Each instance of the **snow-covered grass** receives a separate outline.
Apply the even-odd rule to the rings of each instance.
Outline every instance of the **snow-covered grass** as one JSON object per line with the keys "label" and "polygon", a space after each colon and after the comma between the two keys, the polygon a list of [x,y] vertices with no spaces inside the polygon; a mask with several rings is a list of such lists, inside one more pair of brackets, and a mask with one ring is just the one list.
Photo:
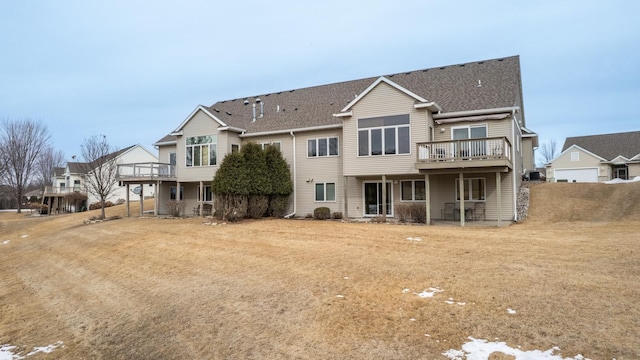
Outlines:
{"label": "snow-covered grass", "polygon": [[494,353],[500,353],[514,357],[514,360],[591,360],[579,354],[573,357],[566,358],[554,353],[560,351],[559,347],[554,347],[548,350],[544,351],[537,350],[525,351],[508,346],[505,342],[492,342],[482,339],[476,339],[469,337],[470,341],[462,345],[462,350],[451,349],[442,354],[451,360],[488,360],[490,355]]}
{"label": "snow-covered grass", "polygon": [[56,349],[63,346],[63,342],[61,341],[56,342],[56,343],[41,347],[34,347],[34,349],[25,355],[21,355],[22,352],[14,352],[17,347],[8,344],[0,345],[0,360],[18,360],[35,355],[39,353],[51,353]]}

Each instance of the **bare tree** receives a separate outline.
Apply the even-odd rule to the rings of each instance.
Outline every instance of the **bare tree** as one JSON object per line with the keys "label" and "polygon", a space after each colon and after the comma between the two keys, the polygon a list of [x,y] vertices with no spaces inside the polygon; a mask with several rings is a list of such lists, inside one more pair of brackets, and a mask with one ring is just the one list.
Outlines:
{"label": "bare tree", "polygon": [[27,186],[31,179],[38,157],[45,149],[49,147],[50,138],[50,134],[47,128],[42,122],[27,118],[19,120],[7,120],[3,121],[0,128],[0,167],[5,167],[0,174],[1,180],[12,188],[17,202],[17,212],[21,214],[22,204],[22,198]]}
{"label": "bare tree", "polygon": [[84,161],[81,166],[86,174],[85,183],[87,191],[99,198],[101,203],[101,219],[105,219],[105,200],[118,188],[117,175],[117,161],[118,150],[107,142],[106,136],[102,135],[95,135],[85,140],[81,147],[81,153]]}
{"label": "bare tree", "polygon": [[539,162],[538,166],[542,167],[551,161],[559,154],[559,150],[558,145],[555,139],[551,139],[543,144],[539,147],[538,155],[539,153]]}
{"label": "bare tree", "polygon": [[39,156],[36,165],[36,172],[34,182],[38,187],[50,186],[52,183],[52,176],[55,168],[64,166],[64,159],[65,157],[63,152],[59,150],[55,150],[51,147],[47,147]]}

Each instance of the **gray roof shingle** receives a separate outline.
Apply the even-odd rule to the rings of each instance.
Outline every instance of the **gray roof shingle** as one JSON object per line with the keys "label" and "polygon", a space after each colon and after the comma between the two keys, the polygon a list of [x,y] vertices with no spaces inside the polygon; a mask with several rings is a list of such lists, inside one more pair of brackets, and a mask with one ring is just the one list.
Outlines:
{"label": "gray roof shingle", "polygon": [[[442,113],[519,106],[524,126],[524,111],[523,107],[519,56],[509,57],[386,75],[385,77],[428,101],[435,101],[442,109]],[[246,130],[250,133],[296,129],[320,126],[341,124],[342,120],[333,116],[342,109],[376,80],[379,76],[361,79],[286,91],[277,92],[221,101],[205,108],[228,125]],[[253,121],[253,113],[252,106],[259,97],[264,107],[264,116]],[[258,103],[256,110],[259,117],[261,107]],[[162,142],[169,139],[165,137],[157,142]]]}
{"label": "gray roof shingle", "polygon": [[640,131],[584,136],[570,137],[566,138],[562,151],[564,151],[575,144],[609,161],[621,155],[629,159],[640,153]]}

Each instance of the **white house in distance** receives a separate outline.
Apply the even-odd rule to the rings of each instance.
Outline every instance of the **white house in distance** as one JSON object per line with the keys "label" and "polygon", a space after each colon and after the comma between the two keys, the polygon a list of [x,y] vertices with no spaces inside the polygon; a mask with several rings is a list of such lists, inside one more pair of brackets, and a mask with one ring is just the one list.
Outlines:
{"label": "white house in distance", "polygon": [[[48,213],[74,212],[86,209],[92,204],[100,201],[100,199],[89,191],[86,186],[87,164],[80,162],[68,162],[64,168],[55,168],[52,180],[52,186],[47,186],[44,191],[43,204],[48,205]],[[157,157],[141,145],[133,145],[115,152],[106,156],[118,164],[126,164],[148,162],[158,162]],[[148,185],[144,188],[130,188],[129,199],[139,200],[140,189],[144,196],[154,196],[155,190],[153,186]],[[107,200],[115,203],[122,199],[123,201],[127,199],[126,187],[122,184],[116,184],[116,188]],[[85,195],[87,198],[85,202],[76,204],[69,201],[72,194]]]}
{"label": "white house in distance", "polygon": [[[167,213],[166,201],[178,199],[186,202],[186,211],[216,202],[210,184],[225,155],[238,150],[244,143],[273,144],[279,147],[290,166],[294,188],[288,211],[289,217],[305,217],[319,207],[328,207],[348,218],[393,217],[397,204],[424,204],[429,224],[431,219],[472,220],[481,214],[481,220],[517,221],[517,194],[524,171],[534,169],[533,153],[538,144],[538,135],[526,128],[523,102],[519,56],[509,57],[419,70],[305,88],[274,92],[221,101],[209,106],[200,105],[170,132],[156,143],[161,163],[156,164],[148,181],[159,184],[158,201],[160,213]],[[122,176],[124,182],[139,183],[146,176]]]}
{"label": "white house in distance", "polygon": [[624,180],[628,180],[640,175],[640,131],[571,137],[566,138],[561,154],[546,165],[547,182],[602,182],[611,180],[616,178]]}

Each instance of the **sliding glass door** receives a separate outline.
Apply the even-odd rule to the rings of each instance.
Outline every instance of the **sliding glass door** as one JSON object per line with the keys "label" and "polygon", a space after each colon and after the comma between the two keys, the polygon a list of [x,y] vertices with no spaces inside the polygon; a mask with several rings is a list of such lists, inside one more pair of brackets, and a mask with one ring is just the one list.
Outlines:
{"label": "sliding glass door", "polygon": [[[367,216],[375,216],[382,215],[383,211],[382,196],[382,182],[366,182],[364,185],[364,214]],[[393,216],[392,210],[393,212],[392,183],[387,181],[386,188],[386,211],[388,216]]]}

